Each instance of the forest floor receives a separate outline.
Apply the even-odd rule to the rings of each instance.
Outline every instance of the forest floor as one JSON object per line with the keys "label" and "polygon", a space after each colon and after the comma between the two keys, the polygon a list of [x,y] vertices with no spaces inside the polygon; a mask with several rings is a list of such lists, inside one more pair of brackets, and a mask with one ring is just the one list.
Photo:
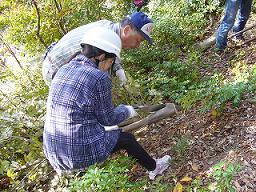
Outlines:
{"label": "forest floor", "polygon": [[[205,114],[199,113],[197,108],[185,112],[181,111],[173,117],[151,125],[135,132],[136,137],[139,141],[150,154],[155,157],[161,157],[167,154],[171,155],[172,159],[170,166],[160,181],[166,183],[170,183],[174,185],[185,176],[194,179],[200,179],[204,185],[209,181],[207,175],[211,167],[215,164],[223,161],[240,164],[241,170],[232,178],[232,184],[237,192],[256,192],[256,93],[250,94],[244,95],[239,105],[235,107],[228,103],[221,114],[216,114],[212,111]],[[225,53],[221,55],[217,55],[212,49],[206,50],[202,56],[202,61],[208,65],[201,69],[202,76],[212,74],[217,70],[227,77],[230,75],[230,68],[239,62],[243,62],[250,66],[256,63],[256,41],[240,46],[245,41],[256,37],[256,29],[255,28],[244,33],[245,40],[239,42],[229,39],[229,47]],[[139,166],[135,166],[133,173],[133,180],[139,180],[148,176],[144,169]],[[256,17],[247,24],[250,26],[256,23]]]}
{"label": "forest floor", "polygon": [[[191,184],[191,181],[197,180],[201,182],[200,187],[208,186],[212,181],[208,176],[212,166],[221,162],[237,164],[241,165],[241,170],[235,174],[231,182],[236,192],[256,192],[256,93],[243,95],[238,107],[234,107],[231,103],[227,103],[221,114],[214,111],[210,111],[206,113],[198,113],[200,106],[197,106],[185,112],[181,110],[174,116],[142,128],[134,132],[136,137],[139,142],[152,156],[157,158],[169,154],[172,158],[170,166],[156,182],[171,184],[173,186],[180,182],[184,187]],[[206,50],[201,56],[202,63],[204,63],[200,70],[202,76],[207,76],[212,75],[216,71],[220,72],[226,77],[231,76],[231,69],[241,61],[250,67],[256,64],[256,45],[255,41],[239,46],[248,40],[256,37],[256,27],[251,30],[244,33],[244,40],[240,41],[228,40],[229,46],[223,55],[217,55],[213,48]],[[148,180],[148,173],[139,165],[135,164],[129,173],[132,181]],[[248,27],[256,23],[256,16],[248,22]],[[181,181],[183,177],[188,177],[186,182]],[[51,180],[54,181],[54,173],[51,173]],[[46,182],[47,188],[51,187]],[[62,191],[61,187],[60,189],[55,191]]]}

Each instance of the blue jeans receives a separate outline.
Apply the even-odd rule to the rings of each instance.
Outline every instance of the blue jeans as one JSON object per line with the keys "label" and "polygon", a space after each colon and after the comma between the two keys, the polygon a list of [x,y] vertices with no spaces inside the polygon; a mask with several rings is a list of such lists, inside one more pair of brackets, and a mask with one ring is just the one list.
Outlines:
{"label": "blue jeans", "polygon": [[[248,19],[251,11],[252,4],[252,0],[226,0],[225,5],[225,12],[223,20],[221,22],[216,34],[216,47],[220,50],[224,50],[227,45],[227,39],[228,33],[231,29],[233,26],[233,31],[236,32],[243,30]],[[241,33],[240,36],[242,35]]]}

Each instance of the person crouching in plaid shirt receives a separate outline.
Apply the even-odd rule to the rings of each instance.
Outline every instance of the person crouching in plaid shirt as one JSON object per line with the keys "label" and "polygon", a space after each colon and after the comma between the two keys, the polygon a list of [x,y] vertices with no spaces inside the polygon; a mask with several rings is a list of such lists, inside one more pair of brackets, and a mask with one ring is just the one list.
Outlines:
{"label": "person crouching in plaid shirt", "polygon": [[[138,115],[133,107],[128,105],[121,105],[114,107],[112,101],[111,92],[112,84],[107,72],[111,66],[115,58],[120,58],[121,42],[120,37],[112,30],[100,27],[92,29],[87,32],[81,42],[82,52],[76,56],[68,63],[60,68],[56,74],[50,87],[47,103],[46,121],[45,121],[43,137],[43,146],[45,155],[49,162],[59,175],[76,170],[81,170],[91,165],[104,161],[113,153],[122,149],[126,150],[129,156],[133,157],[143,166],[149,171],[150,179],[154,179],[156,175],[160,174],[169,167],[170,156],[167,155],[160,159],[155,160],[144,150],[131,133],[122,132],[116,125],[128,118]],[[109,126],[113,126],[109,131]]]}

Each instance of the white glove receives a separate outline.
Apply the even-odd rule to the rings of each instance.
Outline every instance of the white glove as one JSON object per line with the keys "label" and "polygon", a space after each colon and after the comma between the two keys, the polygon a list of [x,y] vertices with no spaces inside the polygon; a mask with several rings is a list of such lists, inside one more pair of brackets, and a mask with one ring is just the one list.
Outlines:
{"label": "white glove", "polygon": [[129,118],[131,118],[137,116],[138,114],[133,107],[134,106],[126,105],[124,106],[128,109],[129,113]]}
{"label": "white glove", "polygon": [[116,125],[112,126],[104,126],[104,127],[106,131],[110,131],[119,129],[120,128]]}
{"label": "white glove", "polygon": [[125,73],[123,69],[120,69],[116,71],[116,75],[118,76],[120,82],[120,86],[122,86],[126,84],[127,79]]}

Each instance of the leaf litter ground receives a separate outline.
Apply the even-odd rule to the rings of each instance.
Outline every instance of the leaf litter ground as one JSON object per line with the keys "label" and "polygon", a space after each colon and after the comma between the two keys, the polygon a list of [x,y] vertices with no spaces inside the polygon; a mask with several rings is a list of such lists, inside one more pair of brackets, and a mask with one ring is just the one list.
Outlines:
{"label": "leaf litter ground", "polygon": [[[186,112],[181,111],[176,116],[151,125],[138,130],[135,134],[139,141],[150,154],[155,157],[160,157],[169,153],[172,157],[171,165],[165,173],[162,179],[163,183],[170,183],[174,185],[183,178],[187,176],[193,179],[198,178],[206,185],[209,181],[206,173],[213,165],[222,161],[235,162],[239,162],[242,168],[233,178],[232,183],[236,191],[256,191],[256,93],[245,94],[237,107],[233,107],[230,103],[227,103],[223,112],[220,116],[213,116],[211,112],[204,114],[198,113],[197,107]],[[240,42],[229,40],[229,49],[222,55],[218,55],[211,49],[207,50],[202,56],[203,62],[209,64],[200,70],[202,75],[210,75],[216,70],[222,73],[225,77],[229,77],[230,64],[241,61],[245,63],[249,66],[255,65],[256,59],[256,41],[240,46],[243,42],[256,36],[256,31],[254,28],[244,34],[245,40]],[[132,173],[132,179],[135,181],[148,176],[144,169],[136,165]],[[248,26],[252,25],[256,20],[255,16],[248,22]],[[182,139],[186,142],[182,144]]]}

